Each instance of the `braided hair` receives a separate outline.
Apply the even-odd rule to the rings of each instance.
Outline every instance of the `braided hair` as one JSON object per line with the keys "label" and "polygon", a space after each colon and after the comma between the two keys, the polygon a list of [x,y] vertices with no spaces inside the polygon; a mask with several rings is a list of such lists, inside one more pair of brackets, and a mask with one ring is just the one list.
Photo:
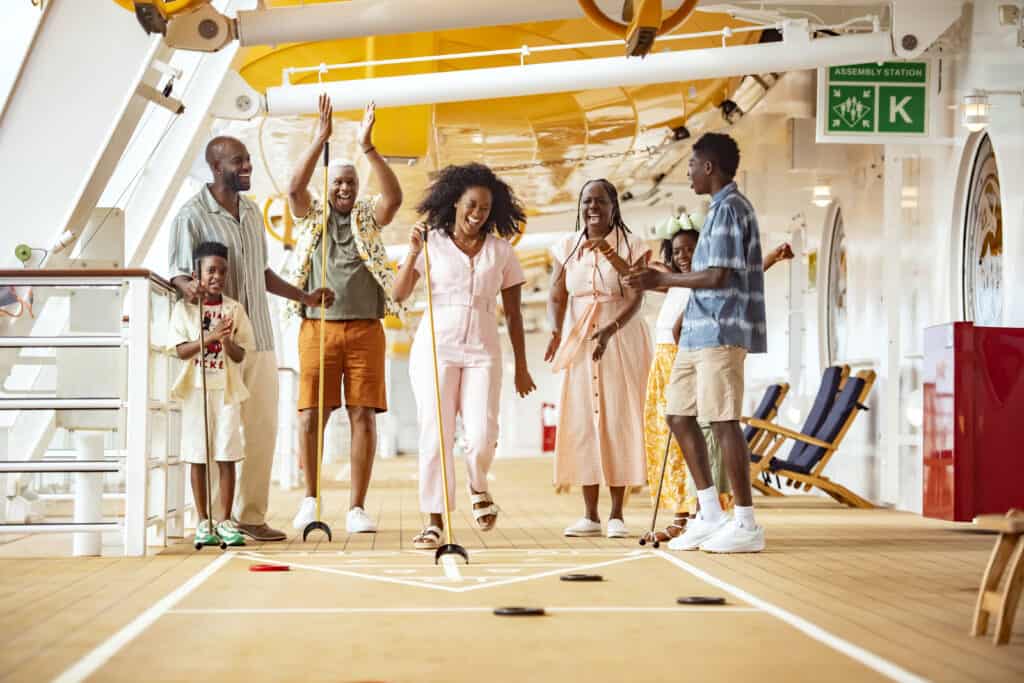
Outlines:
{"label": "braided hair", "polygon": [[455,205],[467,190],[473,187],[485,187],[492,193],[492,204],[486,223],[481,229],[480,234],[485,235],[493,232],[503,238],[510,238],[521,232],[521,226],[526,220],[525,210],[509,185],[495,175],[488,166],[478,163],[470,163],[462,165],[450,165],[437,172],[416,209],[421,214],[426,214],[425,221],[430,229],[439,229],[450,237],[454,237],[454,226],[456,215]]}
{"label": "braided hair", "polygon": [[[582,202],[585,191],[592,184],[599,184],[604,190],[612,204],[611,229],[609,235],[621,230],[622,236],[627,246],[628,261],[632,264],[632,248],[628,235],[632,233],[622,218],[618,192],[614,185],[604,178],[590,180],[584,183],[579,194],[577,204],[577,213],[575,231],[581,234],[566,259],[567,263],[577,251],[582,242],[589,237],[585,227],[581,233]],[[620,294],[624,292],[621,275],[618,278]]]}

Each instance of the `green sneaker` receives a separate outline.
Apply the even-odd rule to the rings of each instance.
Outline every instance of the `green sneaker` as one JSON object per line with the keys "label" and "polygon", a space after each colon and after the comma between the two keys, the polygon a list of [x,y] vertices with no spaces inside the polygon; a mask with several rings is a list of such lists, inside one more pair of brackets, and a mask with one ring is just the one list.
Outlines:
{"label": "green sneaker", "polygon": [[194,544],[196,548],[203,546],[218,546],[221,540],[212,532],[209,520],[201,520],[197,527],[194,539]]}
{"label": "green sneaker", "polygon": [[232,520],[225,520],[217,525],[216,532],[220,539],[229,546],[245,546],[244,538],[240,531]]}

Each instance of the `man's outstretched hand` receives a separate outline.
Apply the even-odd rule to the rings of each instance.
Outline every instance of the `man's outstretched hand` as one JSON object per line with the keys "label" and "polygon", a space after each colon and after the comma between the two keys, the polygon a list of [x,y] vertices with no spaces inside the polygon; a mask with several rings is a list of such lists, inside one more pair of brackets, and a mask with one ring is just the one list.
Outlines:
{"label": "man's outstretched hand", "polygon": [[625,284],[631,288],[639,290],[647,290],[656,289],[662,287],[662,280],[664,273],[645,265],[633,267],[624,279]]}

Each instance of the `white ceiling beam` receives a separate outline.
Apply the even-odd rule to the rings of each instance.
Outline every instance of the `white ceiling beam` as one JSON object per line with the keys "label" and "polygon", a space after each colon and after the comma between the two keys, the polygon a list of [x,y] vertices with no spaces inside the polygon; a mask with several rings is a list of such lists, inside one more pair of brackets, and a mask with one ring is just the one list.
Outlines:
{"label": "white ceiling beam", "polygon": [[894,56],[891,35],[885,31],[811,39],[806,21],[784,23],[783,42],[651,54],[643,60],[622,57],[580,60],[483,69],[476,69],[305,85],[287,85],[267,89],[267,110],[270,115],[290,115],[316,112],[318,94],[328,92],[336,111],[360,109],[372,99],[379,108],[488,99],[740,76],[756,73],[792,71],[833,65],[885,60]]}
{"label": "white ceiling beam", "polygon": [[[289,42],[310,42],[378,35],[387,35],[581,18],[583,14],[576,0],[442,0],[352,0],[348,2],[327,3],[238,12],[237,21],[238,40],[243,45],[273,45]],[[621,0],[601,0],[597,3],[609,16],[618,19],[622,6]],[[664,2],[665,10],[678,8],[680,0]]]}

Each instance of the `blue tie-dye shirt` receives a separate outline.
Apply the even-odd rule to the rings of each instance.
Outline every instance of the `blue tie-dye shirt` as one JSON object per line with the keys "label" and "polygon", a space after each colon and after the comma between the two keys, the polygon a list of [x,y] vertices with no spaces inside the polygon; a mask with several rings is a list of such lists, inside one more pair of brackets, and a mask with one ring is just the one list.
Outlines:
{"label": "blue tie-dye shirt", "polygon": [[684,350],[726,346],[743,347],[751,353],[763,353],[767,351],[763,264],[758,224],[754,210],[745,196],[738,191],[735,183],[730,183],[713,196],[706,222],[701,232],[692,260],[692,271],[697,272],[717,267],[729,270],[726,286],[720,289],[694,289],[685,311],[679,345]]}

